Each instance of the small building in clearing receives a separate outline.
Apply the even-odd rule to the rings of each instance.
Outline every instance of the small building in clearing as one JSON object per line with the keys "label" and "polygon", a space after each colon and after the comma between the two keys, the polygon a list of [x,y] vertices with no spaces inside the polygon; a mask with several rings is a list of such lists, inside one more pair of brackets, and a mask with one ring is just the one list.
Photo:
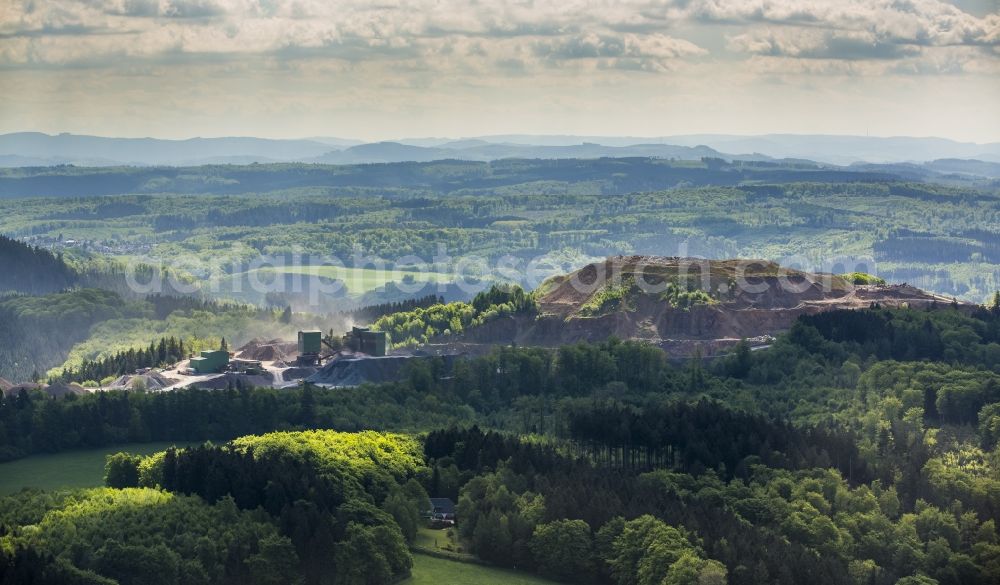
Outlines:
{"label": "small building in clearing", "polygon": [[456,508],[454,502],[448,498],[429,498],[430,506],[428,513],[431,519],[455,521]]}

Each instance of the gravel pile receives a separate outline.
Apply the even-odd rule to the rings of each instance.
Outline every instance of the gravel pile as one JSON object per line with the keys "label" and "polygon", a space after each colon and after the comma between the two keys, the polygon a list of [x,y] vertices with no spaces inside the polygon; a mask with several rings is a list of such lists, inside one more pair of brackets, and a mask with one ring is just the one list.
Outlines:
{"label": "gravel pile", "polygon": [[205,389],[219,390],[229,388],[230,384],[234,386],[241,382],[246,385],[257,387],[271,387],[274,383],[274,379],[271,373],[265,373],[261,375],[256,375],[250,376],[228,372],[220,376],[206,381],[202,381],[194,383],[190,386]]}
{"label": "gravel pile", "polygon": [[179,382],[177,380],[167,377],[158,372],[148,372],[143,374],[139,374],[123,375],[112,382],[109,386],[110,388],[133,389],[137,387],[141,387],[147,390],[161,390]]}
{"label": "gravel pile", "polygon": [[297,353],[297,343],[293,342],[286,342],[279,339],[274,339],[269,341],[265,341],[255,338],[237,350],[237,357],[244,359],[263,361],[279,361],[284,362],[294,358]]}

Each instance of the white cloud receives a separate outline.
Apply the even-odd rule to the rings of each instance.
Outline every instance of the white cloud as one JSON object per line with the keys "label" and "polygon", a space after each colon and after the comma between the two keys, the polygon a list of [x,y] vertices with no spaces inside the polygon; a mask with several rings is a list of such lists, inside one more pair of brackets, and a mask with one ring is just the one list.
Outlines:
{"label": "white cloud", "polygon": [[769,56],[811,59],[870,60],[899,59],[916,56],[922,53],[920,47],[908,44],[899,44],[880,39],[877,34],[866,31],[833,33],[825,30],[804,28],[806,29],[770,29],[737,35],[728,39],[727,47],[731,50]]}
{"label": "white cloud", "polygon": [[1000,43],[1000,14],[978,18],[940,0],[633,0],[622,2],[591,0],[469,3],[461,0],[398,0],[374,4],[357,0],[331,2],[324,0],[50,0],[14,0],[0,21],[0,66],[64,65],[73,63],[118,66],[121,58],[174,60],[185,54],[243,55],[281,53],[288,57],[321,57],[359,61],[372,58],[414,59],[429,54],[441,57],[435,42],[461,43],[463,38],[478,37],[484,55],[495,55],[497,63],[522,57],[511,54],[509,39],[531,44],[544,56],[537,64],[586,59],[631,59],[669,69],[673,61],[706,54],[693,40],[681,38],[673,30],[691,23],[718,23],[743,29],[730,37],[729,48],[742,52],[795,58],[894,59],[913,57],[924,47],[957,46],[994,46]]}
{"label": "white cloud", "polygon": [[[130,119],[134,128],[160,121],[168,130],[189,119],[234,134],[243,126],[269,124],[279,133],[308,126],[312,112],[379,129],[382,137],[403,134],[392,129],[420,122],[458,129],[465,118],[496,131],[559,130],[555,121],[582,118],[611,132],[614,120],[639,120],[630,132],[642,133],[653,119],[667,134],[686,124],[702,123],[690,131],[750,129],[752,123],[776,125],[798,120],[805,129],[817,130],[804,106],[773,98],[774,88],[830,103],[839,99],[888,114],[904,111],[897,104],[942,83],[964,90],[948,95],[952,128],[959,125],[963,99],[977,102],[976,113],[1000,93],[1000,14],[972,15],[936,0],[404,0],[0,0],[0,88],[17,87],[18,96],[5,96],[0,123],[24,129],[69,120],[96,120],[103,111],[109,119]],[[516,118],[529,126],[504,127]],[[988,125],[978,123],[969,132],[979,132]]]}
{"label": "white cloud", "polygon": [[719,21],[817,27],[840,31],[869,32],[885,40],[905,44],[938,46],[951,45],[987,45],[1000,43],[1000,15],[994,14],[979,18],[962,11],[952,4],[937,0],[699,0],[692,3],[689,15],[709,21]]}
{"label": "white cloud", "polygon": [[[625,33],[615,30],[615,24],[627,26],[643,19],[631,11],[609,4],[543,2],[533,7],[516,4],[490,3],[476,6],[454,0],[439,2],[404,1],[377,5],[361,2],[216,0],[119,0],[112,2],[68,2],[54,0],[38,4],[28,1],[12,5],[12,12],[0,25],[0,66],[96,64],[105,59],[107,66],[118,66],[121,58],[163,58],[170,61],[184,54],[244,55],[254,53],[317,57],[358,61],[390,55],[398,59],[419,58],[429,53],[439,55],[441,40],[460,45],[468,37],[480,38],[484,55],[496,54],[497,60],[510,59],[509,40],[569,47],[577,39],[599,34],[604,45],[627,47],[627,58],[664,60],[700,54],[694,43],[672,38],[662,33]],[[117,35],[100,35],[97,31],[115,31]]]}

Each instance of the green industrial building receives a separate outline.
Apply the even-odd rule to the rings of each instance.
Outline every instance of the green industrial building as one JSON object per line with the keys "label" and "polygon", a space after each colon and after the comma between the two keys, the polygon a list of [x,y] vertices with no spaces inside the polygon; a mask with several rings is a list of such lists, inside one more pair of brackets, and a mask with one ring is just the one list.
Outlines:
{"label": "green industrial building", "polygon": [[318,330],[298,331],[298,350],[300,354],[319,354],[322,350],[322,332]]}
{"label": "green industrial building", "polygon": [[195,357],[190,360],[190,368],[196,374],[203,374],[218,373],[224,370],[229,364],[229,353],[225,350],[212,350],[202,351],[199,357]]}
{"label": "green industrial building", "polygon": [[385,356],[387,348],[386,335],[384,332],[370,330],[369,328],[353,327],[351,331],[344,336],[344,344],[354,351],[364,353],[373,356]]}

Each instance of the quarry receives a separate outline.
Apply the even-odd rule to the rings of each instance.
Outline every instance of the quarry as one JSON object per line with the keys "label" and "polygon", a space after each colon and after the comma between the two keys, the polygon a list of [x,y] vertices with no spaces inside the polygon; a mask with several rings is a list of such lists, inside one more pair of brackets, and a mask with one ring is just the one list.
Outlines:
{"label": "quarry", "polygon": [[768,260],[717,260],[648,256],[617,256],[544,281],[534,293],[538,308],[537,315],[519,315],[498,319],[450,339],[471,344],[512,344],[556,347],[570,343],[600,341],[612,336],[625,340],[637,340],[656,345],[675,358],[720,355],[744,338],[757,348],[767,346],[776,334],[787,331],[799,316],[841,309],[859,309],[873,307],[924,309],[955,306],[969,310],[973,305],[923,291],[907,284],[858,284],[843,276],[788,269]]}
{"label": "quarry", "polygon": [[[617,256],[544,281],[532,294],[538,310],[530,313],[509,314],[484,321],[457,334],[438,335],[420,346],[393,347],[386,333],[355,325],[341,336],[315,329],[298,330],[297,339],[254,339],[232,351],[225,348],[208,349],[162,369],[143,369],[120,376],[101,388],[167,391],[194,386],[208,390],[248,386],[286,388],[306,383],[327,387],[347,387],[400,380],[412,360],[442,357],[447,368],[462,356],[485,354],[500,345],[555,347],[579,342],[599,342],[611,337],[642,342],[661,348],[672,359],[709,358],[725,354],[744,338],[754,350],[766,348],[799,317],[839,309],[861,309],[869,307],[970,310],[974,305],[926,292],[906,284],[888,284],[863,276],[811,273],[785,268],[767,260],[717,260],[648,256]],[[0,390],[9,395],[24,389],[40,389],[55,397],[92,391],[76,384],[14,384],[0,379]]]}

